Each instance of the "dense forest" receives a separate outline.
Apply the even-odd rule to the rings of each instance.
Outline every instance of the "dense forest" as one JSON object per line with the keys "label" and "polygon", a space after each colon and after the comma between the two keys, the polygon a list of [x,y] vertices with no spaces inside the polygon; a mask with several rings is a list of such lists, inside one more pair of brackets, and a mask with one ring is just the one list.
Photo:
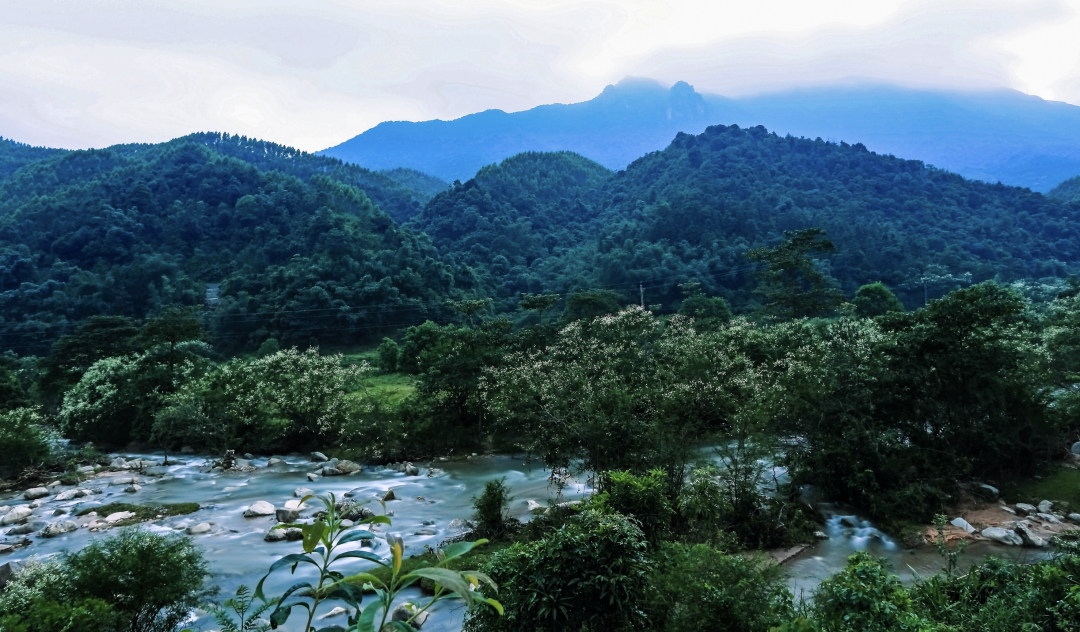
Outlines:
{"label": "dense forest", "polygon": [[1048,193],[1048,197],[1060,200],[1064,202],[1080,202],[1080,176],[1076,176],[1060,184]]}
{"label": "dense forest", "polygon": [[7,161],[27,163],[0,182],[0,336],[16,352],[37,352],[91,314],[110,314],[142,319],[169,304],[202,304],[208,284],[216,284],[220,298],[208,324],[225,349],[253,348],[271,336],[290,344],[362,342],[428,318],[449,322],[445,300],[492,298],[488,313],[515,312],[519,295],[610,290],[624,303],[644,301],[662,311],[676,312],[684,296],[679,284],[697,282],[705,295],[723,297],[737,313],[759,309],[763,297],[753,292],[763,264],[748,259],[747,252],[777,243],[785,232],[820,226],[836,249],[815,263],[848,298],[862,285],[882,280],[910,308],[972,282],[1064,277],[1076,271],[1080,256],[1079,204],[1019,188],[976,182],[912,161],[874,154],[860,145],[778,136],[763,129],[716,126],[697,136],[679,134],[666,150],[648,154],[616,174],[572,152],[525,153],[481,169],[472,180],[451,185],[406,168],[380,173],[265,142],[219,134],[197,134],[159,145],[125,145],[102,150],[65,152],[26,162],[46,151],[5,143]]}

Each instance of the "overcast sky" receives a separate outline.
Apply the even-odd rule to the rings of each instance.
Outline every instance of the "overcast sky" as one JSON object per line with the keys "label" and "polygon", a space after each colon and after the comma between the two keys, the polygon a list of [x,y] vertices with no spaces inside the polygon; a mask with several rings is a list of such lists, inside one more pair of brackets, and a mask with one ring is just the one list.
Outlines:
{"label": "overcast sky", "polygon": [[907,85],[955,88],[1007,87],[1080,106],[1080,0],[376,0],[0,0],[0,136],[38,145],[79,148],[126,142],[158,142],[196,131],[229,131],[312,150],[333,146],[384,120],[448,119],[493,107],[513,112],[546,103],[583,101],[627,75],[652,77],[668,84],[685,79],[700,91],[736,96],[798,86],[837,83],[859,78]]}

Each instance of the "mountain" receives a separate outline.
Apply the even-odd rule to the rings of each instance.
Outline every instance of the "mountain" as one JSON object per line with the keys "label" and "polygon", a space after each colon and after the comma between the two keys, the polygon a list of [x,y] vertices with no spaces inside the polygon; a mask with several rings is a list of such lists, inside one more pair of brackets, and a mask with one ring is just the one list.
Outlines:
{"label": "mountain", "polygon": [[398,167],[408,167],[451,181],[468,179],[481,168],[522,152],[568,150],[582,155],[610,169],[620,169],[641,155],[665,147],[678,131],[700,132],[708,125],[719,121],[726,111],[720,98],[708,103],[686,83],[680,81],[668,90],[653,80],[631,78],[606,88],[598,97],[582,103],[545,105],[514,114],[492,109],[451,121],[385,122],[344,143],[317,153],[376,170]]}
{"label": "mountain", "polygon": [[1071,202],[1080,203],[1080,176],[1076,176],[1063,182],[1049,192],[1046,196],[1066,202]]}
{"label": "mountain", "polygon": [[443,313],[445,299],[456,295],[459,272],[442,264],[427,238],[402,228],[364,193],[369,189],[395,202],[419,208],[400,185],[385,176],[273,144],[214,134],[199,134],[156,145],[125,145],[99,150],[66,152],[30,163],[0,181],[0,346],[22,353],[47,351],[49,342],[89,315],[106,314],[142,318],[171,303],[202,304],[207,284],[219,284],[221,299],[210,320],[217,342],[227,348],[256,344],[273,335],[284,343],[341,342],[364,339],[385,329]]}
{"label": "mountain", "polygon": [[1041,193],[1080,171],[1080,107],[1045,100],[1010,90],[959,92],[920,90],[864,84],[793,90],[736,99],[700,94],[683,81],[666,90],[651,79],[628,79],[608,87],[593,100],[571,105],[546,105],[513,114],[492,109],[451,121],[385,122],[337,146],[318,152],[375,170],[409,166],[448,180],[465,180],[483,166],[525,151],[573,151],[617,171],[646,153],[664,148],[676,132],[699,133],[712,124],[762,125],[777,133],[853,143],[860,142],[873,151],[922,161],[973,179],[1028,187]]}
{"label": "mountain", "polygon": [[9,176],[20,168],[32,162],[54,156],[65,152],[66,150],[41,147],[35,147],[0,137],[0,179]]}
{"label": "mountain", "polygon": [[[754,305],[755,268],[744,256],[749,248],[776,245],[786,231],[812,227],[826,228],[839,253],[822,263],[850,297],[860,285],[884,280],[912,307],[956,287],[957,279],[1006,281],[1058,276],[1080,269],[1080,204],[1065,204],[1023,188],[973,181],[926,164],[873,153],[864,146],[776,135],[761,127],[713,126],[700,135],[679,134],[664,151],[650,153],[608,177],[585,159],[571,154],[530,154],[511,158],[435,197],[408,225],[429,233],[441,254],[473,269],[489,294],[509,308],[519,292],[567,292],[601,287],[621,292],[626,300],[636,302],[644,289],[645,301],[671,308],[680,300],[679,283],[696,280],[709,295],[723,295],[738,310]],[[590,181],[593,187],[561,184]],[[545,190],[546,202],[535,195]]]}

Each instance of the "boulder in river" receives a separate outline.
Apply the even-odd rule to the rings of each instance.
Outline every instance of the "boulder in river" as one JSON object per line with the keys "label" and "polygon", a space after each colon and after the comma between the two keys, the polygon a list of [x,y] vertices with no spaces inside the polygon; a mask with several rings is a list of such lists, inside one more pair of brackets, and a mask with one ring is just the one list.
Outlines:
{"label": "boulder in river", "polygon": [[293,493],[294,497],[298,498],[302,498],[310,495],[314,495],[314,491],[308,488],[304,487],[300,487],[295,489]]}
{"label": "boulder in river", "polygon": [[334,476],[338,476],[343,474],[342,472],[333,467],[326,466],[321,469],[321,475],[325,477]]}
{"label": "boulder in river", "polygon": [[307,476],[308,481],[312,482],[318,479],[320,475],[313,473],[308,473]]}
{"label": "boulder in river", "polygon": [[958,517],[953,520],[949,523],[954,526],[962,529],[968,533],[975,533],[975,528],[965,520],[961,517]]}
{"label": "boulder in river", "polygon": [[326,462],[330,460],[326,457],[323,453],[319,452],[311,452],[311,460],[314,462]]}
{"label": "boulder in river", "polygon": [[1043,500],[1037,504],[1038,513],[1042,513],[1047,514],[1051,513],[1053,508],[1053,504],[1048,500]]}
{"label": "boulder in river", "polygon": [[995,542],[1006,545],[1013,546],[1022,546],[1024,542],[1020,535],[1013,531],[998,527],[987,527],[981,531],[981,535]]}
{"label": "boulder in river", "polygon": [[1072,513],[1067,516],[1067,518],[1072,522],[1078,524],[1080,524],[1080,513]]}
{"label": "boulder in river", "polygon": [[26,535],[43,529],[47,527],[48,523],[38,520],[33,520],[20,525],[15,526],[7,531],[6,535],[10,536],[19,535]]}
{"label": "boulder in river", "polygon": [[286,538],[286,530],[282,529],[278,529],[272,528],[264,535],[264,541],[271,542],[284,541]]}
{"label": "boulder in river", "polygon": [[392,612],[391,618],[395,621],[408,622],[416,629],[420,629],[427,620],[429,614],[426,610],[421,612],[418,606],[411,602],[404,602],[396,607]]}
{"label": "boulder in river", "polygon": [[128,466],[126,460],[118,456],[110,462],[110,467],[120,469],[126,469]]}
{"label": "boulder in river", "polygon": [[1026,515],[1037,513],[1038,509],[1034,506],[1026,503],[1016,503],[1015,508],[1016,512],[1021,516],[1028,516]]}
{"label": "boulder in river", "polygon": [[354,462],[347,460],[341,460],[336,464],[335,469],[344,474],[350,474],[361,471],[361,466]]}
{"label": "boulder in river", "polygon": [[32,515],[33,511],[29,506],[17,506],[6,512],[0,520],[0,526],[4,526],[20,522]]}
{"label": "boulder in river", "polygon": [[275,513],[275,509],[273,505],[265,501],[257,501],[249,506],[244,512],[244,517],[254,517],[274,515]]}
{"label": "boulder in river", "polygon": [[141,486],[136,484],[132,484],[125,488],[123,492],[130,493],[135,493],[141,490]]}
{"label": "boulder in river", "polygon": [[419,475],[419,468],[412,464],[413,463],[408,463],[404,469],[404,473],[408,476],[415,476]]}
{"label": "boulder in river", "polygon": [[291,541],[298,541],[303,539],[303,531],[299,528],[290,528],[285,530],[286,540]]}
{"label": "boulder in river", "polygon": [[201,523],[187,527],[186,532],[189,535],[197,535],[211,532],[211,525],[208,523]]}
{"label": "boulder in river", "polygon": [[66,520],[50,524],[41,531],[41,536],[45,538],[55,537],[59,535],[77,530],[78,526],[74,521]]}
{"label": "boulder in river", "polygon": [[282,459],[274,457],[273,457],[268,460],[267,467],[271,467],[285,462]]}
{"label": "boulder in river", "polygon": [[295,509],[277,509],[275,512],[275,518],[280,523],[295,523],[299,518],[299,511]]}
{"label": "boulder in river", "polygon": [[1035,533],[1031,528],[1031,524],[1026,521],[1020,521],[1014,528],[1015,533],[1021,538],[1025,546],[1038,547],[1043,547],[1047,546],[1046,541]]}
{"label": "boulder in river", "polygon": [[382,499],[384,501],[390,501],[397,500],[393,490],[392,489],[387,491],[384,495]]}
{"label": "boulder in river", "polygon": [[44,487],[37,487],[26,490],[23,495],[24,499],[29,500],[34,500],[46,497],[50,495],[50,493],[48,489]]}
{"label": "boulder in river", "polygon": [[111,524],[130,519],[136,517],[136,514],[134,512],[125,511],[121,512],[117,512],[109,515],[105,518],[105,522]]}

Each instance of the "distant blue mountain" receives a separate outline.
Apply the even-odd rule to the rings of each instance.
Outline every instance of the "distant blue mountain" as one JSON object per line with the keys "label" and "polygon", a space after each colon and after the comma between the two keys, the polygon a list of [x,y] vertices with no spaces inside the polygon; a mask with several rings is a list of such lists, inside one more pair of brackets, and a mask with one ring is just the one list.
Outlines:
{"label": "distant blue mountain", "polygon": [[412,168],[448,180],[467,180],[480,168],[525,151],[571,150],[617,171],[648,152],[664,149],[677,132],[699,133],[712,124],[762,125],[777,133],[864,144],[869,150],[922,161],[973,179],[1023,186],[1043,193],[1080,172],[1080,107],[1048,101],[1012,90],[973,92],[944,92],[875,85],[859,85],[792,90],[734,100],[715,95],[702,95],[682,81],[667,90],[653,80],[630,78],[606,88],[598,97],[584,103],[545,105],[514,114],[492,109],[451,121],[386,122],[321,153],[372,169]]}

